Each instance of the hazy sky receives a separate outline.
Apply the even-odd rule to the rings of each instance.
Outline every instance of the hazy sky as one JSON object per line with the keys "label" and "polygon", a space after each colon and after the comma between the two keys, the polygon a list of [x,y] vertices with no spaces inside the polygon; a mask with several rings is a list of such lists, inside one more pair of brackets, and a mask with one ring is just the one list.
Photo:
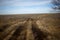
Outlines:
{"label": "hazy sky", "polygon": [[27,14],[32,13],[49,13],[51,9],[51,2],[50,4],[51,0],[0,0],[0,14],[22,14],[23,13],[24,14],[29,13]]}

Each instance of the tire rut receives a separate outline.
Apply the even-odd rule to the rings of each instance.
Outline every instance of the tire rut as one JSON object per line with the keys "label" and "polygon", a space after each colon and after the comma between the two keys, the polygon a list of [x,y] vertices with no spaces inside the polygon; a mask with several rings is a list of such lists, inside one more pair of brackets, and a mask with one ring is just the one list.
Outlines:
{"label": "tire rut", "polygon": [[43,31],[40,30],[37,25],[35,21],[32,25],[32,29],[31,29],[33,33],[34,37],[34,40],[45,40],[43,38],[47,37],[46,36]]}
{"label": "tire rut", "polygon": [[4,38],[10,34],[10,32],[14,30],[20,26],[18,25],[21,25],[25,22],[21,22],[17,23],[13,25],[12,25],[5,30],[3,30],[5,31],[0,34],[0,39],[3,40],[3,38]]}

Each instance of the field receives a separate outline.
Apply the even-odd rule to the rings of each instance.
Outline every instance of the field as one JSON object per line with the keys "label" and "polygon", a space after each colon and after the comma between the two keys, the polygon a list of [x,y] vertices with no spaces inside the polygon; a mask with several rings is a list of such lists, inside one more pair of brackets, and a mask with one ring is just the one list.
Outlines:
{"label": "field", "polygon": [[27,14],[25,14],[17,15],[19,14],[15,15],[0,15],[0,40],[60,40],[60,14],[56,13],[58,14],[29,14],[31,15]]}

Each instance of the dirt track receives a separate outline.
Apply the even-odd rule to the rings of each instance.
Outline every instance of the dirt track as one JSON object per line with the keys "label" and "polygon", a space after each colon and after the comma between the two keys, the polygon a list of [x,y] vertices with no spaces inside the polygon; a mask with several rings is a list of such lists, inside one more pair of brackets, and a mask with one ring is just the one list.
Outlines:
{"label": "dirt track", "polygon": [[[49,16],[51,17],[47,16],[50,18],[45,17],[44,19],[43,17],[40,19],[34,20],[36,19],[30,18],[25,19],[27,20],[21,21],[16,21],[8,23],[8,22],[4,25],[0,25],[0,40],[60,40],[60,18],[59,20],[60,17],[55,18],[57,17],[55,16]],[[45,16],[45,15],[44,14],[44,16]],[[19,18],[19,20],[20,20],[20,19]],[[58,24],[57,25],[57,23],[58,23]]]}

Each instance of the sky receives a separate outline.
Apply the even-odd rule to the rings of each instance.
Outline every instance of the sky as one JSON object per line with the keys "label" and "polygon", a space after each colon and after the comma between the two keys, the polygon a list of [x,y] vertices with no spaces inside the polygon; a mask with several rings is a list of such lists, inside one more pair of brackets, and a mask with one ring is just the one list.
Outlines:
{"label": "sky", "polygon": [[0,14],[29,14],[42,13],[50,13],[51,9],[51,0],[0,0]]}

